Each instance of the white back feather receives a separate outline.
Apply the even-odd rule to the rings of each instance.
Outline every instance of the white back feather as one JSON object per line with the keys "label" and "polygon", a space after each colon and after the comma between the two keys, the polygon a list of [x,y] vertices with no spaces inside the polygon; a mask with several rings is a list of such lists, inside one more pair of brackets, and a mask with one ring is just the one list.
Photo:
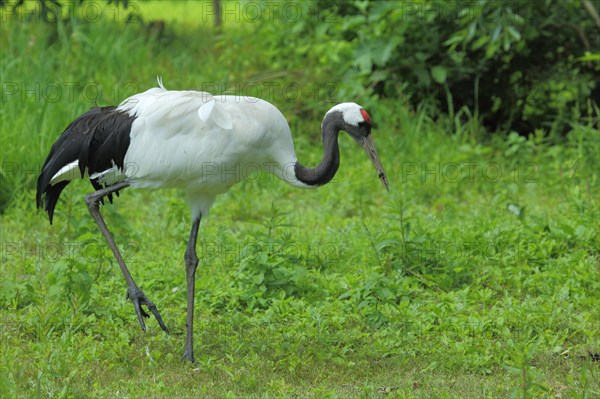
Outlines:
{"label": "white back feather", "polygon": [[202,105],[198,110],[198,114],[201,120],[206,122],[207,121],[208,121],[211,114],[215,105],[215,101],[216,100],[212,99],[211,100]]}
{"label": "white back feather", "polygon": [[170,91],[165,89],[161,78],[158,78],[158,83],[160,87],[150,89],[145,92],[137,94],[128,98],[121,103],[118,108],[132,116],[149,118],[155,120],[177,118],[190,113],[196,111],[199,117],[202,122],[212,122],[220,128],[228,130],[232,129],[233,125],[232,119],[222,105],[210,94],[206,92],[188,91]]}

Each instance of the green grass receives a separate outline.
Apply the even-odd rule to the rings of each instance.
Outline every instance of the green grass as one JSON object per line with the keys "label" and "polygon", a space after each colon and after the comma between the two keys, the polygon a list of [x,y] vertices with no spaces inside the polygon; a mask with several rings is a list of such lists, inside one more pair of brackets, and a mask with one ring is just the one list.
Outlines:
{"label": "green grass", "polygon": [[[2,106],[0,112],[2,154],[0,304],[0,397],[416,397],[519,397],[599,397],[600,367],[595,359],[600,351],[599,174],[600,133],[576,120],[569,137],[549,139],[537,133],[528,138],[480,133],[476,124],[457,123],[451,135],[444,128],[454,121],[431,121],[426,108],[412,113],[398,100],[361,99],[376,121],[375,140],[390,181],[390,193],[383,190],[363,152],[346,137],[341,137],[342,166],[331,184],[314,191],[296,190],[266,175],[241,183],[219,198],[210,216],[201,224],[195,334],[197,366],[181,361],[185,328],[185,275],[183,258],[190,221],[187,207],[177,191],[125,191],[104,213],[136,281],[159,308],[172,334],[165,335],[151,318],[146,334],[140,330],[120,273],[82,200],[92,186],[76,181],[64,192],[51,227],[42,211],[35,211],[35,177],[52,143],[69,121],[93,104],[115,104],[134,91],[154,85],[156,75],[162,75],[169,89],[200,88],[203,83],[224,84],[229,90],[245,82],[296,82],[305,89],[315,82],[348,82],[324,69],[300,71],[301,59],[286,59],[284,50],[259,46],[270,38],[250,34],[248,25],[232,24],[218,36],[207,26],[177,28],[178,39],[153,40],[142,26],[74,22],[57,27],[15,21],[1,25]],[[331,104],[302,97],[292,101],[277,89],[267,98],[283,110],[293,129],[299,158],[309,164],[319,160],[319,119]],[[76,82],[74,92],[49,101],[46,91],[57,85],[63,90]],[[84,92],[92,85],[102,88],[99,95]],[[23,94],[22,87],[33,88],[33,93]]]}

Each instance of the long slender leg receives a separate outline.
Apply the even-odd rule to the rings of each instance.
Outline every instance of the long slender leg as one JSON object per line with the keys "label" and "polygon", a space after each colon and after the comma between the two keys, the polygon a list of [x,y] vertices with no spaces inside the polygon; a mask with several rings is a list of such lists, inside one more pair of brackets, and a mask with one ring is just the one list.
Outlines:
{"label": "long slender leg", "polygon": [[147,331],[142,317],[150,317],[141,307],[141,305],[146,305],[156,318],[161,328],[168,333],[168,330],[163,321],[161,316],[153,302],[148,299],[143,292],[134,281],[115,243],[113,238],[104,221],[99,209],[99,202],[103,197],[129,186],[128,182],[120,182],[90,194],[86,196],[85,201],[91,214],[112,251],[124,277],[127,285],[127,297],[132,300],[137,316],[143,330]]}
{"label": "long slender leg", "polygon": [[186,334],[186,339],[183,357],[184,359],[194,363],[195,361],[193,353],[193,319],[194,303],[195,281],[195,275],[198,263],[198,258],[196,252],[196,245],[201,216],[193,220],[192,226],[185,254],[187,285],[187,312],[186,325],[187,329]]}

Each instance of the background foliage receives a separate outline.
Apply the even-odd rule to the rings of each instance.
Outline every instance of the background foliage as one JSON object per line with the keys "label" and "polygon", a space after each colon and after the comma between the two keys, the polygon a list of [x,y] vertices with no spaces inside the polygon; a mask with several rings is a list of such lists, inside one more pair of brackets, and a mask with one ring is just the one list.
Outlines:
{"label": "background foliage", "polygon": [[[512,397],[594,397],[600,394],[598,310],[600,283],[598,261],[600,139],[597,108],[598,28],[587,2],[421,2],[222,2],[222,26],[215,29],[212,2],[69,2],[56,19],[56,2],[2,3],[0,133],[1,137],[0,396],[5,397]],[[196,337],[198,364],[192,367],[180,361],[185,325],[185,279],[183,256],[189,225],[188,209],[177,192],[128,191],[103,210],[136,280],[158,306],[173,334],[166,336],[151,319],[146,335],[139,330],[132,307],[124,298],[124,283],[81,198],[92,188],[84,182],[73,183],[59,202],[53,227],[34,208],[35,178],[50,146],[69,121],[95,104],[114,104],[155,84],[156,75],[162,75],[167,87],[260,96],[277,105],[290,121],[299,158],[310,164],[320,159],[318,126],[325,111],[336,102],[356,101],[368,108],[376,124],[373,133],[392,188],[385,194],[361,151],[341,136],[342,165],[333,183],[314,191],[296,191],[265,175],[252,176],[219,199],[200,234]]]}
{"label": "background foliage", "polygon": [[[320,10],[321,18],[304,21],[284,35],[272,35],[276,40],[272,47],[279,48],[290,41],[298,54],[308,51],[318,54],[320,62],[331,66],[331,71],[342,71],[347,81],[352,82],[349,93],[380,97],[400,98],[415,107],[425,103],[450,116],[463,112],[462,121],[474,116],[489,131],[514,131],[526,135],[537,129],[558,133],[570,131],[572,121],[588,118],[597,120],[600,91],[597,81],[600,57],[600,18],[591,2],[538,0],[534,1],[519,0],[507,2],[488,1],[346,2],[330,2]],[[328,41],[321,46],[307,48],[306,37],[327,35]],[[303,14],[311,14],[309,2]],[[272,25],[273,31],[280,30],[280,26]]]}

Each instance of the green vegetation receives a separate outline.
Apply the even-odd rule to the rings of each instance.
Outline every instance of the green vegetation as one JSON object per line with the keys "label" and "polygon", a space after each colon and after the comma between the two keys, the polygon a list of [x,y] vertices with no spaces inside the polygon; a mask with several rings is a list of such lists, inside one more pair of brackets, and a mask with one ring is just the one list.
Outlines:
{"label": "green vegetation", "polygon": [[[185,2],[173,5],[129,2],[147,21],[125,23],[129,10],[106,5],[102,18],[91,21],[76,15],[53,24],[12,15],[0,25],[1,106],[0,111],[1,172],[0,201],[0,397],[15,397],[204,397],[591,398],[600,396],[600,238],[600,138],[597,105],[590,99],[567,101],[573,93],[549,76],[555,106],[569,132],[542,124],[523,135],[510,130],[492,131],[468,104],[449,113],[432,97],[414,101],[392,90],[403,82],[391,63],[409,43],[399,41],[385,62],[375,57],[368,73],[357,56],[369,35],[379,41],[402,28],[397,15],[375,14],[379,6],[360,1],[336,14],[323,7],[320,19],[254,19],[247,2],[236,13],[225,14],[221,31],[215,30],[204,3]],[[271,177],[252,175],[220,198],[201,227],[197,287],[196,366],[181,361],[185,328],[185,275],[183,258],[190,221],[187,207],[177,191],[126,191],[103,211],[137,283],[158,306],[172,334],[165,335],[151,318],[145,334],[140,329],[116,264],[82,201],[92,186],[82,181],[70,185],[59,201],[53,227],[35,206],[35,177],[52,143],[72,119],[95,104],[109,105],[154,85],[158,74],[169,89],[196,89],[260,96],[276,104],[289,119],[300,159],[308,165],[320,159],[319,122],[334,102],[357,101],[373,115],[375,140],[390,182],[390,193],[384,191],[361,150],[348,138],[341,136],[342,165],[332,184],[309,192],[294,189]],[[447,64],[431,73],[435,82],[451,82],[457,72]],[[584,70],[573,74],[594,89]],[[365,26],[362,11],[370,10],[374,22]],[[537,25],[526,23],[528,32],[512,27],[526,38]],[[520,39],[511,33],[510,48],[519,48]],[[377,71],[385,86],[372,82]],[[561,66],[567,74],[576,60]],[[495,94],[481,91],[478,98],[490,98]]]}

